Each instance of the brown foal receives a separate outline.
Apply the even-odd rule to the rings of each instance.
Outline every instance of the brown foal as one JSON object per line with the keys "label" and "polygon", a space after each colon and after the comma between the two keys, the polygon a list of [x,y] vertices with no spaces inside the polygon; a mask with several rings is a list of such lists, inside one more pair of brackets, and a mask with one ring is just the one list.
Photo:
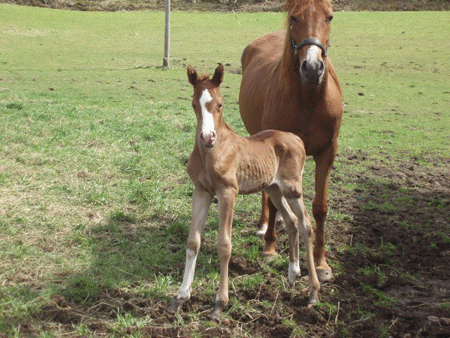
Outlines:
{"label": "brown foal", "polygon": [[195,186],[192,203],[192,221],[187,242],[186,261],[183,280],[177,297],[168,308],[169,313],[175,313],[190,296],[197,256],[200,248],[201,234],[205,226],[208,210],[215,194],[217,195],[219,212],[219,227],[217,249],[220,262],[220,280],[215,306],[210,318],[219,322],[222,309],[228,304],[228,268],[232,247],[231,234],[235,200],[238,194],[247,194],[264,191],[271,197],[271,208],[280,212],[285,222],[289,237],[289,262],[288,280],[292,285],[300,274],[299,255],[299,233],[304,241],[309,277],[309,304],[314,305],[318,300],[318,293],[320,286],[315,269],[311,237],[312,233],[310,221],[303,203],[302,190],[302,175],[306,154],[303,143],[299,137],[291,133],[272,130],[267,130],[246,138],[237,135],[223,120],[220,87],[224,74],[224,67],[220,63],[211,80],[208,74],[200,78],[195,69],[189,66],[187,71],[189,80],[194,88],[192,104],[197,118],[197,124],[194,149],[191,154],[187,166],[187,171]]}

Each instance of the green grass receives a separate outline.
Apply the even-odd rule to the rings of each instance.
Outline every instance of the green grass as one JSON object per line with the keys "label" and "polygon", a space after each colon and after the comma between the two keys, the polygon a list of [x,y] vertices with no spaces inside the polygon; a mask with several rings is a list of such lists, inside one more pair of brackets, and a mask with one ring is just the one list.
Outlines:
{"label": "green grass", "polygon": [[[285,27],[283,13],[220,13],[172,12],[171,68],[162,69],[164,28],[164,13],[151,11],[106,13],[62,11],[0,4],[0,250],[0,333],[12,336],[96,336],[97,331],[116,336],[145,336],[145,328],[178,329],[183,325],[197,334],[197,327],[205,328],[203,308],[174,321],[158,322],[133,308],[123,309],[128,297],[145,308],[160,309],[176,292],[182,277],[185,242],[190,222],[192,185],[185,171],[185,163],[192,148],[195,119],[190,105],[191,87],[186,80],[185,65],[192,64],[200,71],[212,71],[218,62],[224,63],[227,71],[222,89],[225,100],[225,118],[240,134],[245,135],[238,108],[240,56],[245,45],[257,36]],[[340,153],[346,156],[362,150],[367,156],[395,169],[402,163],[397,158],[417,158],[425,166],[443,166],[430,160],[450,157],[448,127],[450,123],[448,79],[450,75],[449,31],[440,29],[449,22],[446,12],[395,13],[343,12],[335,14],[330,53],[344,89],[345,112],[340,137]],[[268,267],[259,256],[263,243],[253,235],[259,210],[259,195],[238,198],[235,214],[233,252],[240,261],[249,262],[262,272],[231,278],[231,303],[226,316],[231,322],[243,312],[256,319],[269,309],[281,308],[280,302],[260,300],[257,305],[234,299],[245,289],[258,290],[267,275],[273,276],[275,290],[286,291],[287,249],[285,241],[277,248],[282,254]],[[199,258],[193,293],[210,309],[218,283],[218,265],[215,244],[217,233],[217,209],[212,207]],[[69,329],[57,322],[61,312],[53,312],[54,295],[59,295],[89,315]],[[336,177],[354,177],[367,171],[367,163],[348,166],[336,162]],[[346,227],[353,216],[335,206],[328,221]],[[307,335],[303,327],[288,317],[281,324],[295,336]],[[377,248],[347,248],[357,252],[379,250],[391,257],[397,248],[388,242]],[[368,286],[367,295],[391,306],[393,299]],[[381,209],[386,212],[397,210],[405,200],[391,200],[386,196]],[[312,162],[308,159],[305,177],[305,192],[312,194]],[[348,179],[342,188],[344,192],[354,191],[355,183]],[[253,335],[251,331],[232,331],[242,337]],[[363,273],[378,274],[369,267]],[[418,226],[405,222],[405,229]],[[448,242],[448,236],[442,231],[441,238]],[[120,296],[112,297],[110,293],[120,291]],[[380,207],[368,203],[364,208]],[[359,188],[371,188],[369,182]]]}

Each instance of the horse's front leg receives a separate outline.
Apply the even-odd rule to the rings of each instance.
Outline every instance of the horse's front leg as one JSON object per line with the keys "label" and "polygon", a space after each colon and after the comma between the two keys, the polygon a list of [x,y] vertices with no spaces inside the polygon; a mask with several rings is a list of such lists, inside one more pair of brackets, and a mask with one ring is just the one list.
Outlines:
{"label": "horse's front leg", "polygon": [[192,220],[189,234],[187,242],[185,267],[183,280],[176,299],[174,299],[168,309],[168,313],[176,313],[184,302],[190,298],[191,288],[195,271],[196,261],[200,247],[201,239],[201,235],[206,223],[207,215],[213,196],[207,192],[196,187],[193,194],[192,203]]}
{"label": "horse's front leg", "polygon": [[220,274],[219,289],[216,298],[216,303],[213,311],[210,316],[210,319],[219,322],[222,310],[227,306],[229,300],[228,291],[228,273],[229,261],[231,256],[232,244],[231,238],[232,224],[235,202],[238,190],[233,188],[228,188],[218,194],[219,220],[219,227],[217,247],[220,265]]}
{"label": "horse's front leg", "polygon": [[261,198],[261,213],[260,218],[258,223],[259,229],[256,234],[256,235],[260,237],[264,237],[268,229],[269,221],[269,212],[268,201],[269,197],[267,193],[263,192],[262,191]]}
{"label": "horse's front leg", "polygon": [[316,235],[314,253],[314,257],[316,261],[316,269],[318,277],[320,281],[325,281],[329,280],[333,277],[331,269],[327,263],[326,259],[325,242],[325,223],[328,210],[327,197],[328,181],[337,149],[337,145],[328,147],[320,156],[313,156],[316,164],[315,179],[315,197],[313,203],[313,213],[316,224]]}

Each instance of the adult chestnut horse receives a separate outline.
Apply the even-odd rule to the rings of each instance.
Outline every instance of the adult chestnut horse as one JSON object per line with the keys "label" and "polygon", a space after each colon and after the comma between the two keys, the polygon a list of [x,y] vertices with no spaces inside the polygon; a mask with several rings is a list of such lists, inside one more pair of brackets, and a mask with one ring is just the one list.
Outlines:
{"label": "adult chestnut horse", "polygon": [[[266,129],[274,129],[293,132],[303,140],[307,154],[313,156],[315,163],[315,197],[313,203],[313,213],[316,223],[316,236],[314,254],[319,280],[323,281],[332,278],[331,270],[326,261],[325,242],[325,221],[328,209],[327,200],[327,186],[330,173],[337,150],[339,132],[343,111],[341,87],[331,61],[327,56],[330,36],[330,26],[333,16],[330,0],[287,0],[285,7],[287,14],[287,30],[265,35],[256,39],[245,48],[242,55],[242,79],[239,99],[241,116],[247,130],[251,135]],[[263,193],[260,226],[263,231],[266,226],[264,255],[274,255],[276,234],[274,224],[275,216],[273,207],[269,211],[267,194]]]}

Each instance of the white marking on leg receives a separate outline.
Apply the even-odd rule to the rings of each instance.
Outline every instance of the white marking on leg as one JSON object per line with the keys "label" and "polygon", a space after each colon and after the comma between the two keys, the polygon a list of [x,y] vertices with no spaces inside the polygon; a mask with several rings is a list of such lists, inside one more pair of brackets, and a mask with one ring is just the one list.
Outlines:
{"label": "white marking on leg", "polygon": [[263,223],[260,228],[256,233],[256,236],[260,237],[264,237],[265,234],[268,228],[268,224],[267,223]]}
{"label": "white marking on leg", "polygon": [[202,132],[205,137],[209,135],[213,132],[215,132],[215,127],[212,113],[210,113],[206,107],[206,104],[212,101],[212,97],[210,93],[207,89],[205,89],[202,94],[199,101],[200,103],[202,114]]}
{"label": "white marking on leg", "polygon": [[180,299],[190,299],[191,286],[193,281],[195,270],[197,255],[193,250],[187,248],[186,253],[186,260],[183,280],[182,284],[179,290],[177,298]]}
{"label": "white marking on leg", "polygon": [[299,276],[301,273],[299,263],[298,261],[294,262],[290,262],[289,264],[288,277],[288,281],[292,284],[294,283],[298,275]]}

